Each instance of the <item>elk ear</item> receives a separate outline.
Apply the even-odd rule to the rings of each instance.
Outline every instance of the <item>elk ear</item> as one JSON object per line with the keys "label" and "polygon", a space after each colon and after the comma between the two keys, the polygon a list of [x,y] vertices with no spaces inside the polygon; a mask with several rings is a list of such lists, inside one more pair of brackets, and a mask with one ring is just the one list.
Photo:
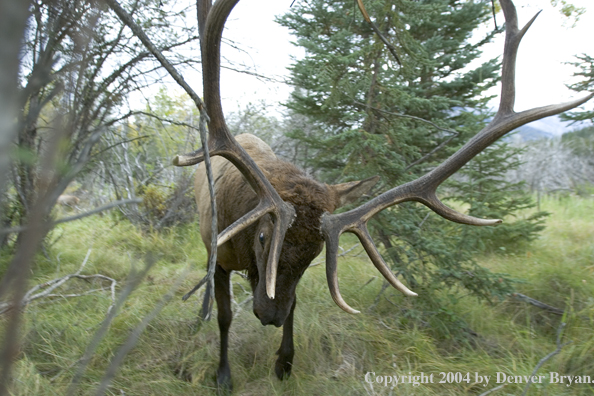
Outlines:
{"label": "elk ear", "polygon": [[336,208],[338,208],[355,201],[364,194],[368,192],[378,181],[380,177],[378,176],[373,176],[373,177],[360,181],[356,181],[327,186],[334,192],[335,196]]}

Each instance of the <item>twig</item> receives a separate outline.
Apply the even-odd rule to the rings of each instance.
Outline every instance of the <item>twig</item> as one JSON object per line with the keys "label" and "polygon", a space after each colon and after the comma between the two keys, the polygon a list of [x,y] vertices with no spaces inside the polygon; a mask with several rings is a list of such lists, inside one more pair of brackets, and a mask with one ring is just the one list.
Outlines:
{"label": "twig", "polygon": [[370,278],[364,285],[360,287],[360,291],[362,289],[376,279],[377,279],[377,276],[374,276]]}
{"label": "twig", "polygon": [[530,379],[526,385],[522,394],[522,396],[525,396],[529,388],[532,383],[532,379],[543,364],[551,358],[559,353],[563,347],[573,342],[571,340],[565,343],[561,344],[561,339],[563,330],[567,324],[563,321],[559,326],[557,330],[557,335],[556,342],[557,348],[552,352],[547,355],[540,360],[537,365],[534,369],[530,377]]}
{"label": "twig", "polygon": [[356,104],[360,105],[364,105],[369,108],[380,113],[384,113],[384,114],[402,118],[406,118],[426,123],[441,131],[451,134],[448,138],[422,157],[414,161],[408,165],[404,170],[405,171],[420,163],[424,161],[436,152],[440,150],[452,141],[456,137],[459,135],[459,132],[446,128],[441,127],[433,122],[422,118],[410,115],[392,112],[381,109],[361,103],[362,102],[355,101]]}
{"label": "twig", "polygon": [[191,291],[187,293],[182,297],[182,301],[185,301],[191,296],[205,284],[208,280],[208,274],[202,278],[194,287]]}
{"label": "twig", "polygon": [[427,213],[427,214],[423,219],[418,226],[419,229],[421,229],[421,228],[428,218],[429,218],[430,214],[431,213]]}
{"label": "twig", "polygon": [[564,310],[554,307],[542,302],[527,296],[520,293],[512,293],[511,296],[540,308],[543,309],[548,310],[548,311],[557,315],[562,315],[564,314]]}

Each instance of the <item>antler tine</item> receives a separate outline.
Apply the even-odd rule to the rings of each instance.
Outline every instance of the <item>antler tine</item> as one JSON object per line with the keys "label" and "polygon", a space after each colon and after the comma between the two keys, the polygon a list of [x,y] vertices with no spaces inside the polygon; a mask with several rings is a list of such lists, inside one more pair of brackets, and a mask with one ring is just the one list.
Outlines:
{"label": "antler tine", "polygon": [[522,38],[536,18],[538,13],[520,30],[518,26],[516,9],[511,0],[500,0],[506,21],[506,34],[502,70],[502,86],[500,104],[497,114],[491,122],[454,154],[427,174],[413,181],[394,188],[382,194],[363,205],[342,214],[325,214],[322,218],[322,232],[326,241],[327,256],[326,260],[328,282],[333,299],[345,312],[356,313],[357,311],[348,306],[341,297],[338,287],[337,272],[337,259],[338,239],[343,232],[356,233],[375,266],[392,285],[406,295],[412,296],[416,295],[397,280],[384,262],[370,236],[366,226],[367,221],[377,213],[391,206],[407,201],[416,201],[425,205],[447,220],[469,225],[494,225],[502,222],[497,219],[480,219],[457,212],[443,204],[437,197],[436,188],[483,150],[507,133],[527,123],[566,111],[582,104],[594,97],[594,93],[582,98],[561,104],[540,107],[518,113],[514,112],[515,90],[515,68],[518,48]]}
{"label": "antler tine", "polygon": [[[295,215],[295,209],[283,201],[253,160],[236,141],[229,131],[224,118],[220,96],[220,47],[223,28],[228,16],[239,0],[218,0],[214,4],[209,0],[205,0],[198,3],[198,14],[201,43],[204,95],[206,110],[209,117],[208,124],[209,130],[208,149],[211,156],[222,156],[234,164],[247,180],[260,198],[260,202],[257,207],[227,228],[219,236],[218,245],[222,244],[267,213],[272,215],[274,223],[274,229],[267,266],[266,287],[268,296],[273,299],[275,295],[276,275],[281,248],[285,233],[292,222]],[[177,166],[187,166],[196,164],[204,160],[204,149],[199,149],[191,153],[176,156],[172,163]]]}
{"label": "antler tine", "polygon": [[[338,283],[337,266],[337,254],[339,237],[341,233],[338,228],[331,229],[332,234],[325,234],[326,244],[326,267],[327,279],[332,298],[339,307],[348,313],[356,314],[361,312],[354,309],[345,302],[340,292]],[[409,289],[396,278],[379,253],[371,237],[365,224],[360,222],[357,227],[349,230],[358,237],[374,265],[378,270],[391,285],[404,294],[408,296],[416,296],[418,295]]]}
{"label": "antler tine", "polygon": [[413,292],[400,282],[395,276],[387,265],[378,251],[365,224],[362,224],[353,232],[357,235],[368,255],[377,269],[392,286],[407,296],[417,296],[417,293]]}
{"label": "antler tine", "polygon": [[[356,314],[361,312],[352,308],[344,301],[341,295],[338,284],[337,266],[337,262],[339,242],[339,238],[342,231],[338,228],[322,227],[322,232],[324,236],[326,244],[326,273],[329,290],[334,301],[337,305],[347,313]],[[322,223],[324,223],[324,219],[331,216],[325,213],[322,218]],[[329,221],[336,221],[333,216]]]}

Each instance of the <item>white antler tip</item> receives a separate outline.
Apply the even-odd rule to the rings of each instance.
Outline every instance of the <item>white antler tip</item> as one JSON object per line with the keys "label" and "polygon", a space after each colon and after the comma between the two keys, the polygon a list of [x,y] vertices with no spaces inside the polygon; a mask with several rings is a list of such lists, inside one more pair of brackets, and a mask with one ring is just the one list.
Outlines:
{"label": "white antler tip", "polygon": [[274,289],[271,290],[267,288],[267,294],[269,298],[273,300],[274,298],[275,300],[275,293]]}

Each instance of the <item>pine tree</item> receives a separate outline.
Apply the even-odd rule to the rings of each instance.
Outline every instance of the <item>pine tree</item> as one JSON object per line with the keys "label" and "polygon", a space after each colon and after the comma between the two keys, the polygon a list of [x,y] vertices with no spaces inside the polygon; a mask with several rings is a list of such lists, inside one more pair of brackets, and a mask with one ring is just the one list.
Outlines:
{"label": "pine tree", "polygon": [[[570,63],[581,70],[573,74],[574,76],[579,77],[580,81],[567,87],[577,92],[594,92],[594,58],[586,54],[582,54],[581,56],[576,56],[578,62]],[[589,121],[594,123],[594,109],[589,110],[585,109],[565,113],[560,116],[562,120],[581,121]]]}
{"label": "pine tree", "polygon": [[[480,47],[498,32],[492,32],[477,43],[471,43],[472,32],[490,17],[490,3],[452,0],[404,1],[369,0],[364,3],[382,34],[392,42],[396,56],[388,49],[349,1],[316,0],[301,3],[279,21],[293,30],[297,44],[306,50],[306,56],[295,63],[292,69],[293,82],[297,88],[287,104],[290,112],[308,117],[310,127],[294,129],[290,136],[309,147],[307,158],[301,158],[303,165],[328,182],[357,179],[377,175],[382,177],[377,191],[383,191],[419,177],[451,154],[482,127],[489,114],[485,109],[488,99],[480,95],[498,81],[498,61],[494,59],[472,68],[467,66],[480,56]],[[453,323],[461,323],[444,302],[453,298],[448,292],[456,287],[484,300],[504,295],[511,290],[511,281],[504,276],[493,274],[471,260],[485,233],[475,228],[469,231],[434,214],[420,204],[406,203],[388,209],[375,216],[370,226],[374,239],[384,247],[384,257],[412,288],[422,296],[408,312],[428,318],[432,328],[449,333]],[[499,217],[508,217],[513,212],[531,205],[524,197],[518,201],[505,196],[509,187],[517,196],[523,195],[516,186],[497,184],[498,191],[489,190],[491,195],[457,194],[476,181],[472,172],[463,183],[451,184],[448,190],[461,204],[469,204],[475,215],[485,210],[484,200],[494,198],[496,192],[502,195],[496,198]],[[540,217],[527,220],[527,240],[539,230]],[[491,160],[489,166],[498,166],[496,173],[503,172],[506,164]],[[491,155],[508,155],[492,151]],[[477,238],[466,238],[472,232]],[[490,159],[483,156],[485,166]]]}

